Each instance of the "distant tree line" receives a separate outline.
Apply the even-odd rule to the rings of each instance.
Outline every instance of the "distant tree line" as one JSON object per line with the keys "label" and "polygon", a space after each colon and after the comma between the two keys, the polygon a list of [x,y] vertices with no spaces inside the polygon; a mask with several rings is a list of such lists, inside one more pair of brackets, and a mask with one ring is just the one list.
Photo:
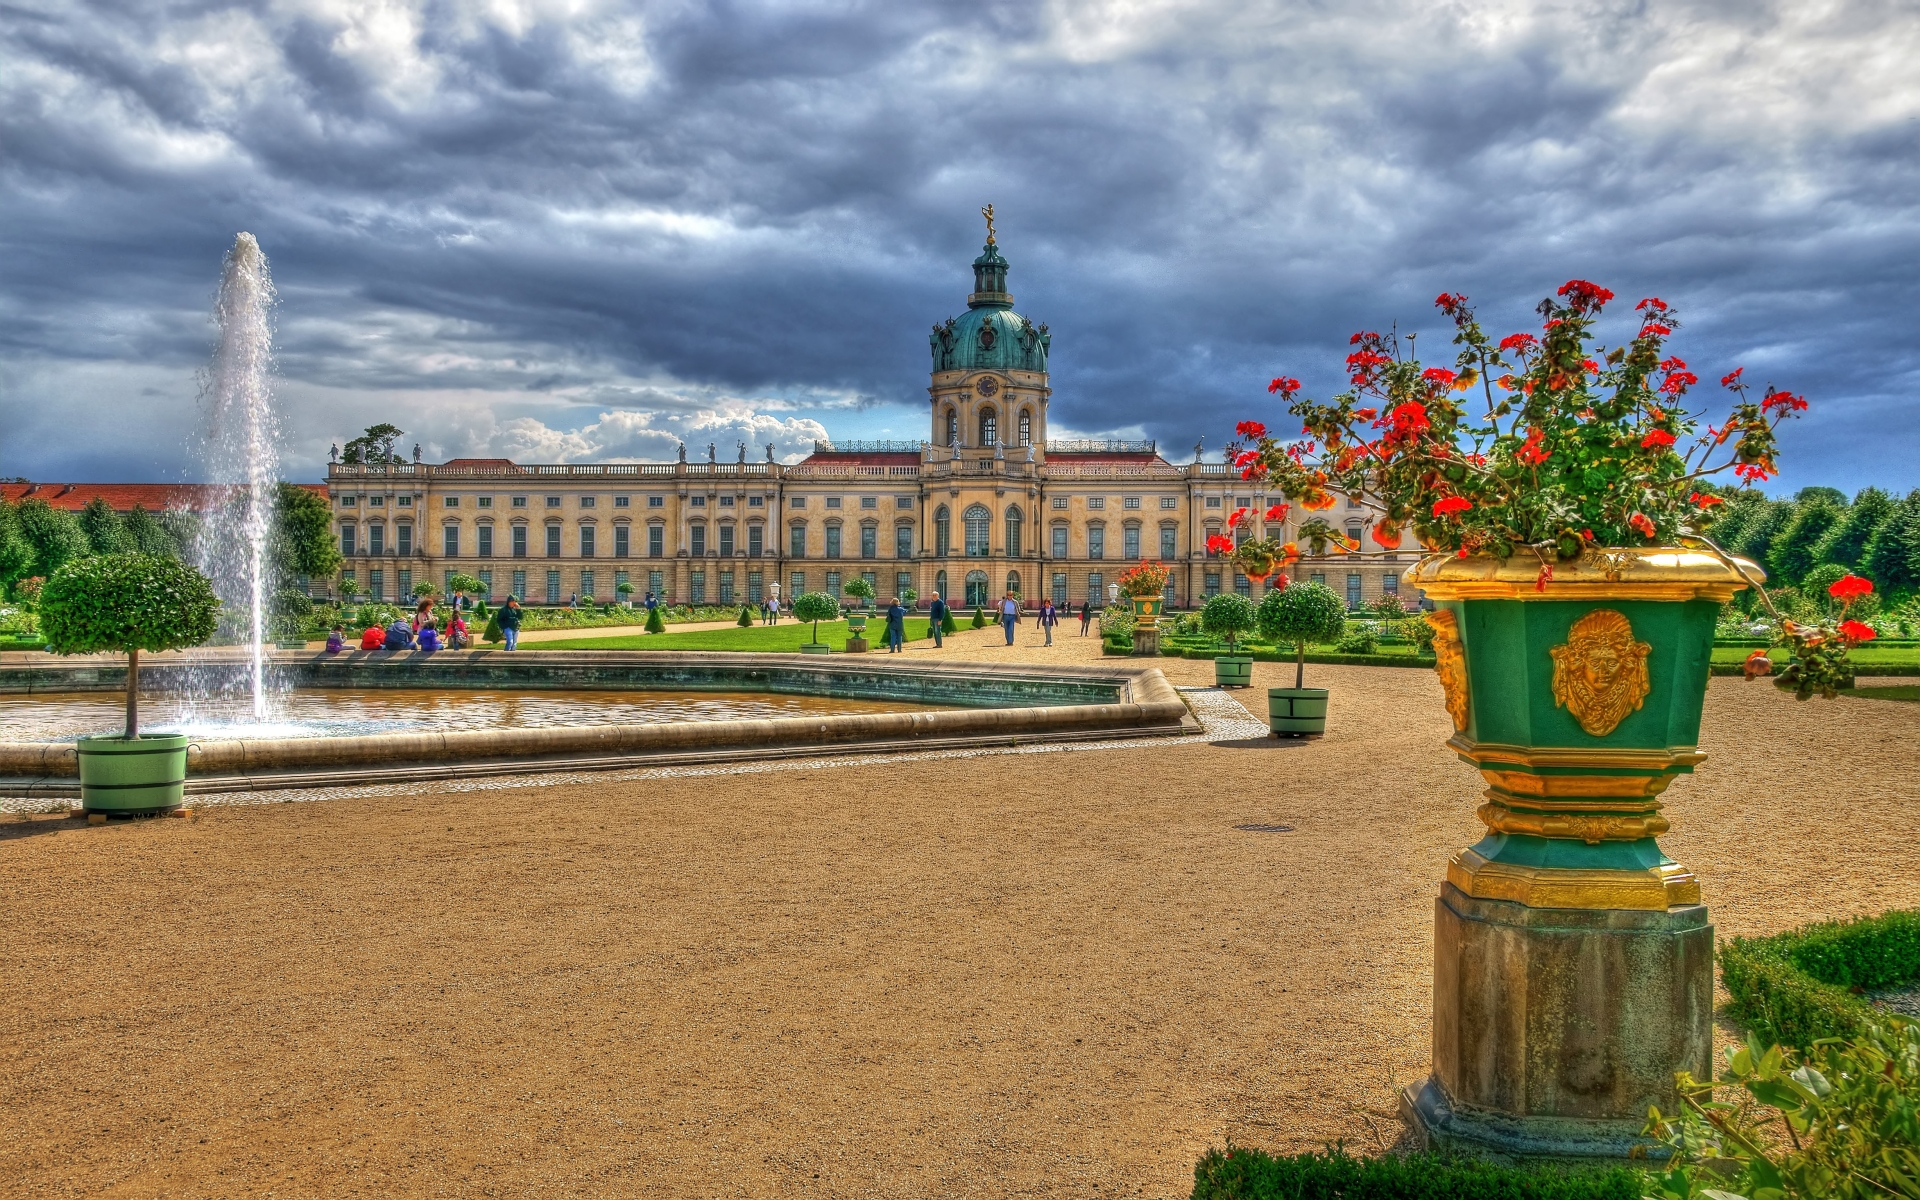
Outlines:
{"label": "distant tree line", "polygon": [[[137,505],[128,513],[119,515],[103,498],[95,497],[79,512],[56,508],[36,496],[15,503],[0,499],[0,587],[11,597],[21,580],[49,577],[65,563],[94,554],[135,553],[191,560],[201,521],[195,514],[174,511],[150,512]],[[325,578],[338,569],[341,559],[331,531],[331,512],[326,500],[307,488],[283,483],[276,486],[269,552],[277,586],[286,586],[301,578]]]}
{"label": "distant tree line", "polygon": [[1788,499],[1772,499],[1751,489],[1725,492],[1726,506],[1708,533],[1720,547],[1763,566],[1769,574],[1768,588],[1790,587],[1810,597],[1823,593],[1826,586],[1850,571],[1871,579],[1885,602],[1896,603],[1920,593],[1920,488],[1898,498],[1874,486],[1860,490],[1850,502],[1844,493],[1831,487],[1807,487]]}

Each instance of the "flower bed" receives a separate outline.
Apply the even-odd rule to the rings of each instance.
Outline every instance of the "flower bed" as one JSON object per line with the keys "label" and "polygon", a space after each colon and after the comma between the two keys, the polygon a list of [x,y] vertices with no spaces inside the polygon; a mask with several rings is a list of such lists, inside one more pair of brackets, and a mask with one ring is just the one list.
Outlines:
{"label": "flower bed", "polygon": [[1196,1164],[1193,1200],[1293,1200],[1300,1198],[1366,1197],[1370,1200],[1476,1200],[1493,1196],[1508,1200],[1636,1200],[1641,1194],[1640,1175],[1624,1166],[1581,1169],[1507,1166],[1482,1158],[1423,1153],[1357,1159],[1339,1148],[1282,1157],[1230,1145],[1224,1151],[1210,1150]]}
{"label": "flower bed", "polygon": [[1722,980],[1733,1000],[1727,1013],[1753,1030],[1759,1039],[1806,1050],[1819,1038],[1857,1036],[1878,1014],[1856,991],[1898,987],[1920,980],[1920,910],[1896,910],[1877,917],[1818,924],[1766,938],[1734,938],[1719,950]]}

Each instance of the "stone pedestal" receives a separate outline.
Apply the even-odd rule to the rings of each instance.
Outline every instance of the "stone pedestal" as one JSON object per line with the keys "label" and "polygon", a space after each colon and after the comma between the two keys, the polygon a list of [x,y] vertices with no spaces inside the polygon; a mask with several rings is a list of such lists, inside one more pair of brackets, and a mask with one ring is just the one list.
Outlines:
{"label": "stone pedestal", "polygon": [[1436,904],[1432,1077],[1403,1093],[1403,1111],[1423,1142],[1516,1158],[1625,1157],[1647,1142],[1639,1136],[1650,1105],[1671,1113],[1677,1106],[1673,1072],[1686,1069],[1701,1079],[1711,1075],[1713,930],[1704,905],[1688,904],[1661,909],[1532,908],[1517,902],[1470,896],[1449,881]]}
{"label": "stone pedestal", "polygon": [[1160,632],[1158,628],[1136,628],[1133,635],[1133,656],[1151,656],[1156,657],[1160,655]]}

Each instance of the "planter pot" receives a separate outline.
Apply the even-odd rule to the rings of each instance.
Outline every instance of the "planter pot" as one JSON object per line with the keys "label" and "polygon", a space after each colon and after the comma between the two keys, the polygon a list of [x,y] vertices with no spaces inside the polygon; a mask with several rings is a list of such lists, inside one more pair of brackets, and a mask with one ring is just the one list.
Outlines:
{"label": "planter pot", "polygon": [[132,741],[112,736],[81,737],[76,744],[84,811],[125,815],[141,815],[168,811],[181,807],[187,768],[187,738],[183,735],[142,736]]}
{"label": "planter pot", "polygon": [[1655,838],[1669,828],[1659,797],[1703,759],[1696,749],[1717,612],[1744,584],[1736,572],[1711,554],[1679,549],[1599,551],[1542,579],[1537,560],[1427,557],[1405,575],[1434,604],[1435,662],[1454,732],[1447,744],[1490,784],[1478,813],[1489,834],[1451,858],[1436,910],[1433,1075],[1404,1096],[1403,1107],[1427,1141],[1523,1156],[1631,1155],[1649,1106],[1676,1110],[1675,1071],[1711,1072],[1713,934],[1694,874],[1665,855]]}
{"label": "planter pot", "polygon": [[1274,736],[1291,737],[1324,736],[1329,693],[1327,689],[1307,688],[1269,688],[1269,724]]}
{"label": "planter pot", "polygon": [[1159,596],[1151,597],[1129,597],[1138,629],[1155,629],[1164,605],[1164,597]]}
{"label": "planter pot", "polygon": [[846,619],[848,629],[850,633],[859,633],[864,631],[867,621],[867,616],[858,614],[849,614]]}
{"label": "planter pot", "polygon": [[1241,688],[1251,686],[1253,660],[1251,656],[1229,655],[1215,657],[1216,686]]}
{"label": "planter pot", "polygon": [[800,647],[801,652],[807,654],[826,654],[830,653],[830,645],[823,643],[803,643]]}

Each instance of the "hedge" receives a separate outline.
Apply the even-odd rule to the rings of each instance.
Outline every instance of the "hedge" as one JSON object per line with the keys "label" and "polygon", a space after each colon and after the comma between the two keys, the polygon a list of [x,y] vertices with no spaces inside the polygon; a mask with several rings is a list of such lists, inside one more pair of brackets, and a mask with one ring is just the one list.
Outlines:
{"label": "hedge", "polygon": [[1727,1013],[1767,1041],[1806,1050],[1820,1038],[1856,1036],[1878,1013],[1853,991],[1897,987],[1920,979],[1920,910],[1898,910],[1874,917],[1818,924],[1764,938],[1735,938],[1720,947],[1721,977],[1732,999]]}
{"label": "hedge", "polygon": [[1639,1200],[1642,1185],[1636,1172],[1622,1165],[1599,1168],[1519,1167],[1498,1164],[1486,1159],[1429,1152],[1367,1159],[1353,1157],[1337,1146],[1322,1152],[1279,1156],[1229,1145],[1225,1151],[1210,1150],[1196,1164],[1193,1200]]}

